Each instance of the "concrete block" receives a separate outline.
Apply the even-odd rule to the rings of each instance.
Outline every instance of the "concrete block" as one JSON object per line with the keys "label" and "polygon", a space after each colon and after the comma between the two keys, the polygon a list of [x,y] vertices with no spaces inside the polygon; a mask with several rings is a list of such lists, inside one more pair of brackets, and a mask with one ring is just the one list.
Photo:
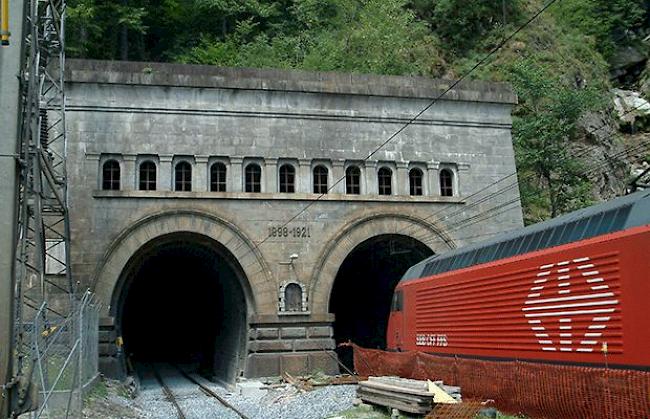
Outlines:
{"label": "concrete block", "polygon": [[114,330],[99,330],[98,334],[99,342],[102,343],[114,343],[116,338],[116,331]]}
{"label": "concrete block", "polygon": [[127,375],[123,362],[119,358],[115,357],[108,357],[100,356],[98,360],[98,369],[105,377],[121,381],[125,380]]}
{"label": "concrete block", "polygon": [[333,339],[308,339],[304,340],[294,340],[294,350],[296,351],[333,350],[335,347],[335,343]]}
{"label": "concrete block", "polygon": [[279,337],[279,332],[278,328],[258,328],[257,331],[256,335],[256,339],[260,340],[267,339],[278,339]]}
{"label": "concrete block", "polygon": [[293,346],[291,341],[276,341],[255,341],[250,343],[249,347],[250,351],[255,352],[286,352],[291,351]]}
{"label": "concrete block", "polygon": [[282,339],[297,338],[305,338],[306,336],[306,328],[304,327],[286,327],[288,328],[283,328],[281,329],[281,333]]}
{"label": "concrete block", "polygon": [[117,353],[117,346],[113,343],[99,343],[98,346],[98,352],[100,356],[115,356]]}
{"label": "concrete block", "polygon": [[333,351],[327,351],[327,353],[323,352],[312,353],[308,354],[309,358],[309,367],[310,371],[320,371],[328,375],[335,375],[341,373],[339,365],[336,361],[337,357],[336,353]]}
{"label": "concrete block", "polygon": [[309,356],[306,354],[282,354],[281,357],[281,371],[286,372],[292,375],[303,375],[309,372]]}
{"label": "concrete block", "polygon": [[249,354],[246,364],[245,377],[259,377],[280,376],[280,355],[276,354]]}
{"label": "concrete block", "polygon": [[308,330],[308,337],[311,338],[324,338],[322,337],[328,338],[332,337],[332,328],[329,326],[313,326],[315,327],[310,327],[306,330]]}

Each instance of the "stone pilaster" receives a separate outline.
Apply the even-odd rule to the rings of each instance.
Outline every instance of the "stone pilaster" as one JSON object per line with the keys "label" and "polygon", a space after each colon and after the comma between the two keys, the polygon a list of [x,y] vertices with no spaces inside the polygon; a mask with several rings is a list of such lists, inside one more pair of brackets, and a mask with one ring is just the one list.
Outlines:
{"label": "stone pilaster", "polygon": [[277,178],[278,180],[278,168],[277,166],[278,162],[278,158],[266,158],[264,161],[265,167],[266,179],[266,192],[274,193],[278,191]]}
{"label": "stone pilaster", "polygon": [[207,165],[209,156],[205,155],[197,155],[195,158],[195,165],[193,177],[192,188],[193,191],[202,192],[207,191],[209,182],[208,175],[208,167]]}
{"label": "stone pilaster", "polygon": [[439,171],[439,162],[431,162],[427,164],[427,179],[428,195],[433,196],[440,196]]}
{"label": "stone pilaster", "polygon": [[313,193],[313,190],[311,178],[311,159],[299,159],[299,169],[297,175],[296,192]]}
{"label": "stone pilaster", "polygon": [[361,190],[363,194],[378,195],[377,169],[378,162],[369,160],[365,162],[365,180],[366,178],[365,186],[365,190]]}
{"label": "stone pilaster", "polygon": [[332,160],[332,172],[328,182],[330,182],[329,187],[333,187],[331,186],[339,180],[341,181],[332,188],[331,193],[341,194],[345,194],[345,179],[344,160]]}
{"label": "stone pilaster", "polygon": [[172,166],[173,154],[162,154],[158,156],[160,161],[159,168],[159,173],[157,185],[157,190],[164,191],[168,191],[173,190],[173,170]]}
{"label": "stone pilaster", "polygon": [[243,158],[241,157],[230,157],[230,166],[231,178],[230,191],[235,192],[243,192],[243,166],[242,168]]}
{"label": "stone pilaster", "polygon": [[396,164],[395,193],[398,195],[409,195],[410,191],[408,173],[408,162],[398,161]]}
{"label": "stone pilaster", "polygon": [[122,189],[126,191],[132,191],[136,189],[137,176],[136,169],[136,156],[131,154],[123,155],[124,167],[124,173],[122,174],[121,185]]}

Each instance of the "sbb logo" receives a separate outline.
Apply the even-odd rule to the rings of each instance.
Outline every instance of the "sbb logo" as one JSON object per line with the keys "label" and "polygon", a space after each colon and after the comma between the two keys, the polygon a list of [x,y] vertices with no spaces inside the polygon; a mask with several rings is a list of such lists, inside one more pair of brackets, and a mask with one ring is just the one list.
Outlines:
{"label": "sbb logo", "polygon": [[543,351],[578,352],[588,353],[596,351],[605,343],[603,334],[619,302],[598,269],[588,256],[544,265],[539,267],[522,310],[529,325]]}

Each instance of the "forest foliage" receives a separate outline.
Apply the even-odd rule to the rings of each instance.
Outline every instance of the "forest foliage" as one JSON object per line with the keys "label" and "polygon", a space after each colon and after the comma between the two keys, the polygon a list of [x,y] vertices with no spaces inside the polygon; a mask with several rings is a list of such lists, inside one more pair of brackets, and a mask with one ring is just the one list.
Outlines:
{"label": "forest foliage", "polygon": [[[68,56],[118,60],[157,61],[268,68],[286,68],[454,78],[460,76],[544,5],[540,0],[117,0],[68,0]],[[522,199],[527,222],[537,221],[590,204],[592,186],[581,161],[572,156],[568,145],[580,135],[576,127],[581,114],[605,109],[607,92],[610,87],[609,64],[617,49],[637,43],[649,24],[646,0],[559,0],[474,73],[471,77],[510,82],[520,98],[514,113],[513,131]]]}

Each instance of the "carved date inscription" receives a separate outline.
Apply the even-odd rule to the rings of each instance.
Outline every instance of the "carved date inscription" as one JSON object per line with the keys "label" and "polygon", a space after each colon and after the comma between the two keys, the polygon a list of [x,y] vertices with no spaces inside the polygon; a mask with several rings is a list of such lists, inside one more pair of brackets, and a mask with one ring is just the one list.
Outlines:
{"label": "carved date inscription", "polygon": [[269,227],[269,237],[289,238],[310,238],[311,236],[310,227],[304,226],[279,226],[275,227]]}

